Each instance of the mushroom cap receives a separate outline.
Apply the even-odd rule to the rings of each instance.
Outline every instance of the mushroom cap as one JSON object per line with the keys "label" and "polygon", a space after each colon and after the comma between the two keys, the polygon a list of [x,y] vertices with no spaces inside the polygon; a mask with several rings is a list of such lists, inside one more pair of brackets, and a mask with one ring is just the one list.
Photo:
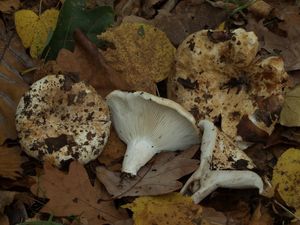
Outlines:
{"label": "mushroom cap", "polygon": [[93,87],[77,80],[73,76],[55,75],[49,75],[34,83],[21,99],[17,108],[16,115],[16,127],[21,146],[27,154],[40,160],[48,160],[55,165],[61,166],[62,162],[67,160],[74,159],[84,164],[98,157],[107,141],[109,135],[111,122],[108,108],[104,100],[97,93]]}
{"label": "mushroom cap", "polygon": [[[257,140],[257,136],[253,137],[253,132],[250,132],[246,129],[251,129],[264,138],[272,132],[279,117],[279,113],[283,102],[283,90],[286,84],[287,76],[282,59],[278,57],[271,57],[261,60],[255,60],[258,48],[258,43],[257,38],[253,32],[247,32],[242,29],[238,29],[229,34],[219,31],[215,31],[203,30],[191,35],[179,46],[176,57],[176,73],[169,79],[168,86],[168,92],[169,98],[183,105],[187,110],[193,114],[197,121],[207,119],[216,122],[220,122],[221,128],[229,137],[235,140],[252,141]],[[242,122],[246,125],[241,126]]]}
{"label": "mushroom cap", "polygon": [[199,133],[195,120],[192,115],[177,103],[171,100],[155,96],[145,92],[131,92],[114,91],[106,97],[111,113],[113,124],[120,138],[127,144],[127,148],[123,163],[123,171],[135,175],[139,168],[144,165],[157,153],[161,151],[166,151],[183,150],[191,146],[200,142]]}

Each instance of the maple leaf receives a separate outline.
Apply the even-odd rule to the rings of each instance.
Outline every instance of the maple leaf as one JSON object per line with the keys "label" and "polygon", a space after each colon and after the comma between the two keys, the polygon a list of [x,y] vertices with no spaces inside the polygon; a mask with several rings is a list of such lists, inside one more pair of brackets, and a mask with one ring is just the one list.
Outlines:
{"label": "maple leaf", "polygon": [[112,201],[108,200],[109,196],[105,191],[91,185],[87,174],[83,166],[78,162],[71,162],[69,172],[70,173],[66,174],[53,167],[46,163],[44,168],[45,174],[40,177],[38,183],[32,186],[31,189],[32,193],[39,195],[41,193],[51,200],[41,209],[41,212],[47,212],[57,216],[61,216],[80,215],[88,220],[89,225],[98,225],[102,224],[113,223],[119,220],[125,219],[127,215],[116,209]]}
{"label": "maple leaf", "polygon": [[4,146],[0,146],[0,176],[12,179],[15,179],[20,176],[20,174],[22,171],[21,165],[22,161],[20,154],[21,151],[19,147],[9,148]]}
{"label": "maple leaf", "polygon": [[126,196],[156,195],[165,194],[177,190],[183,186],[181,182],[177,181],[179,178],[192,172],[198,167],[199,161],[197,160],[191,159],[199,147],[196,146],[184,151],[179,154],[174,152],[168,152],[160,153],[156,158],[141,169],[136,177],[129,179],[121,179],[121,173],[117,172],[112,172],[103,167],[97,167],[97,177],[105,186],[109,193],[113,195],[114,198],[120,198]]}

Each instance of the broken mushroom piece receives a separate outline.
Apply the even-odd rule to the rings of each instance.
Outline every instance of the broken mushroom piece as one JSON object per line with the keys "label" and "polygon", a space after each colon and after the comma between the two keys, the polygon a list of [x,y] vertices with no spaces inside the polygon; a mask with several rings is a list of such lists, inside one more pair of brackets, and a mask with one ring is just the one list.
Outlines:
{"label": "broken mushroom piece", "polygon": [[284,69],[283,59],[276,57],[271,57],[264,59],[256,59],[258,48],[258,43],[257,38],[253,32],[247,32],[242,29],[236,29],[232,33],[228,33],[221,31],[203,30],[189,36],[178,48],[176,55],[176,73],[169,79],[168,86],[168,97],[177,102],[193,114],[197,121],[204,119],[210,120],[220,125],[221,130],[227,134],[230,138],[241,143],[259,141],[263,141],[273,130],[275,125],[278,120],[281,107],[283,103],[284,90],[286,85],[288,76]]}
{"label": "broken mushroom piece", "polygon": [[169,151],[182,150],[200,142],[198,130],[193,116],[178,104],[168,99],[159,97],[143,92],[136,92],[132,93],[119,91],[114,91],[106,97],[111,113],[113,124],[120,138],[127,144],[127,148],[123,162],[122,171],[132,175],[136,175],[139,169],[143,166],[157,153],[164,151]]}
{"label": "broken mushroom piece", "polygon": [[[184,186],[181,191],[181,193],[186,193],[190,191],[193,193],[192,196],[193,201],[197,204],[219,187],[240,189],[245,188],[258,188],[261,194],[263,190],[263,183],[261,178],[255,173],[251,171],[245,170],[212,170],[211,165],[216,152],[216,149],[220,148],[219,135],[218,130],[213,124],[213,123],[206,120],[203,120],[198,123],[200,128],[203,132],[201,147],[201,159],[199,167],[189,179]],[[236,149],[236,152],[242,151],[237,149]]]}
{"label": "broken mushroom piece", "polygon": [[40,160],[46,160],[57,166],[61,166],[63,162],[71,159],[75,159],[84,164],[98,157],[106,143],[109,135],[111,122],[108,108],[104,100],[97,93],[93,87],[78,80],[73,76],[55,75],[49,75],[34,83],[21,99],[17,108],[16,115],[16,127],[22,148],[29,155]]}

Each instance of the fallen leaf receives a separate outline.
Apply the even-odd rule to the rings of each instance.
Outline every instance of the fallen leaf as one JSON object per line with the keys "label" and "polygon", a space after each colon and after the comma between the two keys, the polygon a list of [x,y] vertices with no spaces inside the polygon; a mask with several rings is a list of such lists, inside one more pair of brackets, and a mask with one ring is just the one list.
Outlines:
{"label": "fallen leaf", "polygon": [[205,1],[180,1],[176,7],[171,13],[165,10],[160,10],[156,16],[151,22],[152,24],[160,29],[166,33],[168,37],[175,46],[177,46],[190,34],[200,30],[209,28],[213,29],[215,28],[226,19],[227,14],[225,10],[220,9],[213,7]]}
{"label": "fallen leaf", "polygon": [[98,51],[97,47],[91,42],[78,30],[75,34],[77,44],[75,48],[74,52],[64,49],[60,51],[56,60],[56,65],[62,73],[66,74],[71,73],[78,74],[81,80],[83,80],[87,82],[91,85],[104,97],[110,92],[115,89],[128,90],[132,90],[131,85],[118,73],[105,63],[102,55]]}
{"label": "fallen leaf", "polygon": [[18,0],[1,0],[0,3],[0,11],[4,13],[11,13],[20,7],[20,1]]}
{"label": "fallen leaf", "polygon": [[165,33],[150,25],[138,23],[122,23],[121,25],[110,29],[98,36],[99,39],[109,42],[115,47],[111,48],[107,48],[106,51],[102,51],[106,63],[119,72],[129,80],[135,83],[150,82],[158,82],[167,78],[172,73],[172,69],[174,62],[175,49],[165,34]]}
{"label": "fallen leaf", "polygon": [[1,215],[0,213],[0,224],[3,225],[9,225],[9,220],[7,216],[5,215]]}
{"label": "fallen leaf", "polygon": [[170,194],[161,196],[149,197],[140,197],[134,200],[134,202],[125,205],[122,207],[130,209],[133,213],[133,218],[136,225],[154,225],[152,224],[167,225],[171,224],[174,225],[178,225],[182,224],[187,225],[202,224],[202,212],[203,210],[201,206],[194,204],[191,198],[187,196],[183,196],[178,193],[172,193]]}
{"label": "fallen leaf", "polygon": [[280,124],[286,126],[293,127],[300,126],[300,85],[297,85],[296,87],[288,92],[285,97],[283,106],[281,111],[280,118]]}
{"label": "fallen leaf", "polygon": [[[294,3],[290,4],[285,3],[282,9],[278,8],[273,16],[273,20],[266,20],[262,19],[258,21],[253,17],[249,16],[247,19],[247,30],[254,31],[258,36],[260,42],[260,46],[267,51],[272,54],[278,54],[283,57],[285,65],[286,70],[289,71],[300,69],[300,42],[299,38],[300,32],[300,21],[299,8],[294,6]],[[271,28],[269,30],[267,26],[278,26],[277,28],[278,32],[273,32]]]}
{"label": "fallen leaf", "polygon": [[290,148],[282,154],[278,160],[276,165],[274,168],[273,172],[272,185],[278,192],[287,205],[295,208],[296,210],[295,215],[300,217],[300,199],[299,195],[300,191],[300,150],[298,149]]}
{"label": "fallen leaf", "polygon": [[9,178],[14,180],[18,177],[19,177],[22,172],[21,163],[22,165],[22,159],[20,155],[21,151],[19,147],[7,148],[9,147],[4,146],[0,146],[0,177],[4,177]]}
{"label": "fallen leaf", "polygon": [[46,163],[44,168],[45,174],[39,178],[39,182],[31,187],[31,192],[39,196],[39,192],[42,193],[50,199],[47,203],[41,210],[41,212],[47,212],[57,216],[81,215],[87,219],[90,225],[109,224],[126,218],[126,216],[116,209],[113,202],[109,200],[109,195],[103,190],[98,187],[92,186],[83,165],[77,162],[72,162],[69,169],[69,173],[66,174],[53,167]]}
{"label": "fallen leaf", "polygon": [[97,177],[105,186],[108,192],[113,195],[114,198],[120,198],[126,196],[156,195],[165,194],[177,190],[182,187],[182,183],[177,180],[183,176],[192,173],[198,166],[199,160],[191,159],[199,147],[195,146],[190,149],[182,152],[180,154],[172,152],[161,153],[154,159],[153,163],[149,163],[141,169],[136,177],[128,179],[121,179],[121,173],[117,172],[112,172],[103,167],[97,167],[96,172]]}
{"label": "fallen leaf", "polygon": [[73,50],[75,45],[73,37],[73,33],[76,29],[80,29],[83,33],[87,35],[90,40],[94,43],[99,45],[102,43],[97,40],[96,35],[102,32],[113,23],[114,19],[114,15],[111,7],[106,6],[100,7],[95,8],[91,10],[87,10],[85,7],[85,0],[65,0],[60,12],[56,28],[50,41],[44,52],[44,56],[48,59],[55,59],[60,49],[65,48],[69,50]]}
{"label": "fallen leaf", "polygon": [[[103,164],[108,168],[111,170],[115,168],[114,166],[119,162],[120,162],[124,155],[126,150],[126,145],[125,143],[121,141],[113,127],[112,126],[111,131],[108,140],[105,146],[103,151],[99,157],[98,156],[98,161]],[[120,165],[118,168],[116,168],[119,172],[121,169],[121,165],[122,164],[117,164]]]}
{"label": "fallen leaf", "polygon": [[271,215],[269,214],[268,209],[261,205],[261,203],[259,203],[259,204],[255,210],[251,218],[249,225],[273,225],[273,219]]}
{"label": "fallen leaf", "polygon": [[5,207],[11,204],[14,200],[16,193],[17,192],[5,191],[0,190],[0,214],[4,213],[4,211]]}
{"label": "fallen leaf", "polygon": [[54,30],[56,26],[59,11],[55,9],[49,9],[44,12],[39,16],[34,12],[30,10],[20,10],[15,13],[15,23],[17,32],[20,37],[25,48],[30,48],[30,55],[34,58],[40,56],[44,49]]}

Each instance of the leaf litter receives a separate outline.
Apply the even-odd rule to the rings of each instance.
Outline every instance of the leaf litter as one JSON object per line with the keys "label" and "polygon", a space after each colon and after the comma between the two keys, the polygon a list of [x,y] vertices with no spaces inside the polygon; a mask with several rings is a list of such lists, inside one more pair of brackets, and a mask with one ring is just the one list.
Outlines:
{"label": "leaf litter", "polygon": [[[34,196],[48,199],[47,203],[24,204],[33,220],[38,219],[36,212],[52,212],[57,220],[65,224],[71,224],[70,215],[78,215],[81,222],[87,224],[111,223],[122,225],[133,223],[126,213],[117,206],[149,198],[143,196],[171,193],[171,201],[176,199],[175,194],[187,179],[186,175],[192,173],[198,166],[199,151],[193,158],[194,153],[163,153],[158,155],[140,171],[139,176],[134,178],[123,177],[119,172],[125,146],[117,137],[112,135],[110,145],[98,159],[85,167],[71,162],[68,174],[46,164],[42,170],[41,165],[30,160],[25,163],[31,166],[30,170],[24,167],[22,158],[29,159],[23,152],[20,157],[20,149],[6,144],[17,139],[14,122],[14,112],[19,99],[28,87],[20,75],[28,69],[33,70],[39,65],[34,78],[30,83],[50,73],[78,74],[80,78],[94,86],[101,95],[105,96],[114,89],[131,90],[143,90],[154,94],[157,88],[156,82],[168,77],[159,71],[155,79],[146,72],[134,73],[130,79],[124,78],[128,64],[119,69],[122,59],[115,60],[119,63],[108,63],[107,51],[115,52],[115,59],[120,56],[114,39],[110,36],[105,43],[95,37],[105,31],[109,26],[114,25],[107,34],[117,29],[122,21],[143,23],[151,25],[165,32],[173,45],[178,46],[189,34],[202,29],[210,28],[227,29],[246,24],[247,30],[254,30],[259,38],[261,49],[259,56],[270,55],[279,55],[283,57],[286,70],[296,74],[299,69],[298,44],[298,30],[299,10],[293,2],[257,1],[264,5],[269,4],[273,9],[260,14],[258,8],[250,6],[247,10],[243,1],[234,1],[233,11],[217,6],[225,3],[221,1],[149,1],[93,1],[87,3],[91,9],[86,9],[84,0],[74,0],[79,4],[72,9],[69,0],[64,3],[50,0],[40,4],[27,2],[20,5],[18,1],[9,1],[1,0],[0,11],[6,15],[1,17],[0,64],[1,81],[0,86],[0,117],[5,119],[0,119],[0,154],[4,154],[8,158],[0,157],[0,190],[5,190],[18,188],[27,193],[31,186],[32,191],[43,190],[45,194]],[[298,127],[298,113],[296,101],[291,100],[287,93],[286,101],[295,108],[295,114],[289,118],[290,111],[286,112],[286,118],[290,119],[288,127],[276,125],[274,134],[249,151],[260,173],[268,177],[277,188],[273,197],[269,199],[248,193],[221,189],[214,192],[199,205],[187,206],[185,210],[200,207],[204,213],[216,200],[219,206],[212,206],[219,211],[209,211],[214,222],[203,220],[201,224],[288,224],[298,215],[299,207],[294,198],[298,194],[291,194],[293,179],[287,180],[288,190],[281,189],[280,185],[285,178],[276,178],[278,171],[289,170],[283,174],[291,176],[297,156],[296,154],[289,155],[288,159],[283,159],[285,154],[289,154],[289,147],[299,148],[300,142]],[[2,20],[8,17],[19,8],[41,12],[39,15],[53,7],[61,8],[59,24],[42,56],[54,60],[46,62],[32,59],[21,44],[20,40]],[[0,216],[1,224],[8,224],[12,217],[4,211]],[[112,212],[117,217],[113,217],[104,214],[98,218],[98,211],[94,207]],[[98,7],[108,2],[114,7],[117,18],[117,24],[113,19],[113,11],[107,7]],[[236,198],[235,207],[228,211],[228,198]],[[142,39],[147,32],[143,29],[138,29],[137,33]],[[274,201],[280,202],[280,209],[270,207]],[[154,219],[162,213],[155,208]],[[33,184],[32,180],[35,176],[39,177],[38,183]],[[93,19],[96,13],[100,13],[97,22]],[[197,216],[189,211],[183,215]],[[68,12],[78,16],[74,20]],[[226,198],[221,197],[223,192],[227,193]],[[147,65],[149,61],[145,60],[141,63]],[[282,167],[284,160],[289,161]],[[273,175],[269,172],[274,168]],[[9,207],[15,205],[7,203]],[[58,219],[61,215],[65,219]],[[126,57],[130,57],[130,51]],[[186,169],[180,169],[181,165]],[[99,180],[105,187],[100,185]],[[155,40],[156,35],[151,39]],[[99,198],[103,199],[98,203]],[[48,32],[47,37],[51,37]],[[241,196],[245,197],[242,201]]]}

